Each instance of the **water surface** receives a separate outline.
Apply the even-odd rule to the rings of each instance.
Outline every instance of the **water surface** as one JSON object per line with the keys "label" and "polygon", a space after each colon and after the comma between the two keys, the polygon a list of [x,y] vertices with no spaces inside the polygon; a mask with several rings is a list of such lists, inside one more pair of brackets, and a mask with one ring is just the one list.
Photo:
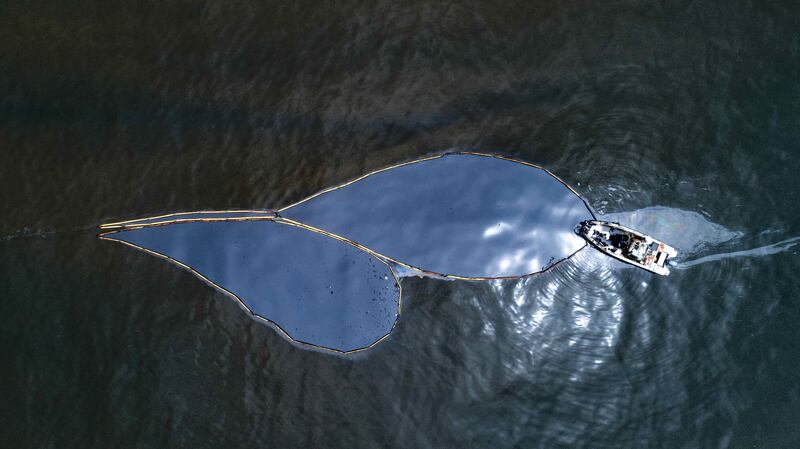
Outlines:
{"label": "water surface", "polygon": [[[291,447],[391,448],[728,447],[793,448],[800,446],[800,358],[799,247],[783,243],[800,235],[798,158],[800,111],[800,4],[791,1],[475,2],[167,2],[149,5],[119,1],[11,2],[0,5],[0,358],[0,442],[12,448]],[[247,317],[233,300],[184,271],[139,252],[94,238],[97,224],[185,211],[281,208],[376,169],[451,149],[498,153],[546,167],[576,189],[601,216],[617,214],[623,224],[655,206],[653,235],[679,247],[685,267],[663,279],[586,250],[541,275],[519,280],[476,282],[404,276],[401,320],[384,342],[351,358],[300,349],[271,328]]]}

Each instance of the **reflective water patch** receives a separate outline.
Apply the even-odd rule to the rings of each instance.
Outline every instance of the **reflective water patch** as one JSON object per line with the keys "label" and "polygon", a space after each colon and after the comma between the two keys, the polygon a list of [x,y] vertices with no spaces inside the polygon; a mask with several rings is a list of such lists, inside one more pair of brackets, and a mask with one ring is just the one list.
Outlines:
{"label": "reflective water patch", "polygon": [[395,262],[425,271],[461,278],[477,279],[517,277],[543,271],[573,254],[586,244],[572,231],[580,221],[592,218],[592,214],[582,199],[560,180],[543,168],[495,156],[466,153],[439,156],[384,169],[322,192],[298,203],[279,210],[281,216],[344,237],[368,248]]}
{"label": "reflective water patch", "polygon": [[390,267],[372,255],[348,243],[299,227],[269,220],[179,222],[110,232],[100,237],[118,241],[167,259],[189,270],[213,286],[233,297],[250,313],[272,323],[294,341],[341,352],[350,352],[369,347],[388,335],[398,319],[401,293],[400,287]]}
{"label": "reflective water patch", "polygon": [[183,212],[101,225],[103,238],[118,241],[165,258],[185,268],[237,300],[250,313],[273,324],[294,341],[341,352],[366,349],[388,335],[398,319],[402,291],[390,263],[404,271],[464,279],[492,279],[518,277],[541,272],[566,259],[585,246],[584,240],[573,233],[576,224],[593,216],[583,199],[553,174],[540,167],[500,157],[469,152],[436,156],[390,167],[324,191],[278,211],[217,211]]}

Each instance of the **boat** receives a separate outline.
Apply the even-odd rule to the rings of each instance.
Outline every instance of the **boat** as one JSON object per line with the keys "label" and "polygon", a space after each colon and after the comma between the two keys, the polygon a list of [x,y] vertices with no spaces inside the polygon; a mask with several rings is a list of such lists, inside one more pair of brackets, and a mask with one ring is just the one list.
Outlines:
{"label": "boat", "polygon": [[621,261],[660,275],[669,276],[668,261],[678,255],[676,249],[660,241],[614,222],[610,222],[595,220],[582,221],[576,229],[576,233],[585,239],[590,244],[602,252]]}

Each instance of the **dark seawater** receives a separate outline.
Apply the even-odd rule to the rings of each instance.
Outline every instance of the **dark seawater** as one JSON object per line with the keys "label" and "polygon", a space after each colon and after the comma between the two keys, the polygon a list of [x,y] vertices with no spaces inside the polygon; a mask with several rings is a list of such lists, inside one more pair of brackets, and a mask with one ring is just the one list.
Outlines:
{"label": "dark seawater", "polygon": [[[796,2],[335,2],[16,2],[0,3],[0,439],[7,448],[297,447],[354,448],[724,447],[789,448],[800,447],[800,303],[800,212],[800,82],[800,3]],[[545,166],[576,188],[598,212],[654,234],[681,250],[681,265],[664,279],[585,250],[547,273],[515,281],[449,281],[411,276],[403,278],[403,310],[394,332],[372,350],[346,357],[300,349],[269,327],[247,317],[232,300],[170,264],[95,238],[96,224],[180,211],[277,208],[374,169],[451,148],[500,153]]]}

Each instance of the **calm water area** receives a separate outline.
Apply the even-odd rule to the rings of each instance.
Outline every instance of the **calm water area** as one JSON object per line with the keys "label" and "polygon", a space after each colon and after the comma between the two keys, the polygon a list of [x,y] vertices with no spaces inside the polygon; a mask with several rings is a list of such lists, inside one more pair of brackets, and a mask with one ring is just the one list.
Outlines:
{"label": "calm water area", "polygon": [[[7,0],[0,9],[0,447],[17,448],[791,448],[800,447],[800,211],[800,3],[791,1],[663,1],[351,2],[173,1],[159,2]],[[575,189],[600,217],[620,221],[677,247],[681,255],[670,277],[661,277],[616,262],[588,248],[542,274],[514,280],[472,281],[403,275],[401,315],[390,335],[370,350],[346,356],[304,349],[243,312],[236,302],[180,268],[139,251],[95,238],[98,224],[183,211],[280,208],[373,170],[453,149],[497,153],[546,167]]]}

